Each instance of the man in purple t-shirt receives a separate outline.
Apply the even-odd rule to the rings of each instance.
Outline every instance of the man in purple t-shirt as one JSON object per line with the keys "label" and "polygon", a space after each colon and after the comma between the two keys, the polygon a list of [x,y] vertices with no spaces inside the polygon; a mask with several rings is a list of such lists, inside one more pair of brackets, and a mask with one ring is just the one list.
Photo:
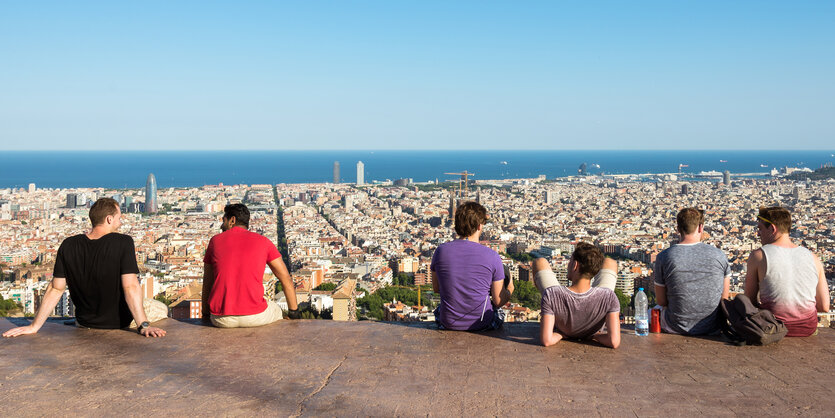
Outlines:
{"label": "man in purple t-shirt", "polygon": [[440,294],[441,302],[435,312],[437,322],[442,329],[476,331],[495,329],[499,328],[504,320],[499,315],[499,308],[508,302],[514,289],[512,281],[504,285],[505,274],[499,255],[491,249],[478,243],[487,217],[486,208],[475,202],[465,202],[456,209],[454,223],[459,239],[442,244],[435,250],[430,267],[434,291]]}

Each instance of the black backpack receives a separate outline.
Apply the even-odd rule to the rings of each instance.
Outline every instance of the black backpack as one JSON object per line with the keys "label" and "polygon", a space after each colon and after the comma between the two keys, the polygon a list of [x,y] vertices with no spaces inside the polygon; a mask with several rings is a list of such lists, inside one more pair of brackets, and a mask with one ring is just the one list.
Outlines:
{"label": "black backpack", "polygon": [[739,294],[733,299],[725,299],[720,301],[718,318],[720,331],[736,345],[766,345],[778,342],[786,335],[788,331],[785,325],[775,317],[771,311],[757,308],[745,294]]}

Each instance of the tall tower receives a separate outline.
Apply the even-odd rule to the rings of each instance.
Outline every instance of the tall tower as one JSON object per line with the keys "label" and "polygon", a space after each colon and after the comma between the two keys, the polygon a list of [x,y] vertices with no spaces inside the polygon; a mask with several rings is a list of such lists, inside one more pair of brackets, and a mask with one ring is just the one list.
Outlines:
{"label": "tall tower", "polygon": [[723,181],[725,186],[731,185],[730,184],[730,172],[727,170],[726,169],[723,173]]}
{"label": "tall tower", "polygon": [[356,184],[357,186],[361,186],[365,184],[364,179],[364,164],[360,161],[359,160],[356,166],[357,174]]}
{"label": "tall tower", "polygon": [[339,184],[340,182],[340,165],[339,161],[334,161],[333,166],[333,183],[335,184]]}
{"label": "tall tower", "polygon": [[157,194],[157,186],[154,174],[150,173],[148,177],[146,182],[145,195],[145,213],[155,213],[158,211]]}

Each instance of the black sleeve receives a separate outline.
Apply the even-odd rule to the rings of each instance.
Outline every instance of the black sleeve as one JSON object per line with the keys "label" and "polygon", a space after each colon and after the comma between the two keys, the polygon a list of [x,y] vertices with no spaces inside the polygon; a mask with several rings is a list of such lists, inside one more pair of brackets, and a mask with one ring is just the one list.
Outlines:
{"label": "black sleeve", "polygon": [[55,277],[66,278],[66,274],[65,270],[63,257],[64,249],[64,242],[60,245],[56,255],[56,259],[53,271],[53,278]]}
{"label": "black sleeve", "polygon": [[130,236],[126,236],[123,244],[122,255],[120,265],[120,274],[139,274],[139,271],[136,259],[135,249],[133,240]]}

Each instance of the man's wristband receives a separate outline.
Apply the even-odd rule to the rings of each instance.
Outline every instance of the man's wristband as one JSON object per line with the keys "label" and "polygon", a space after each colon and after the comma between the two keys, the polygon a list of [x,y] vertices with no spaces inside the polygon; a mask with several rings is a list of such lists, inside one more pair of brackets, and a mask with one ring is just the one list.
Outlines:
{"label": "man's wristband", "polygon": [[137,331],[140,334],[142,334],[142,331],[147,328],[150,327],[150,323],[148,321],[144,321],[138,326]]}
{"label": "man's wristband", "polygon": [[288,318],[293,319],[300,319],[300,314],[298,309],[289,309],[288,312]]}

